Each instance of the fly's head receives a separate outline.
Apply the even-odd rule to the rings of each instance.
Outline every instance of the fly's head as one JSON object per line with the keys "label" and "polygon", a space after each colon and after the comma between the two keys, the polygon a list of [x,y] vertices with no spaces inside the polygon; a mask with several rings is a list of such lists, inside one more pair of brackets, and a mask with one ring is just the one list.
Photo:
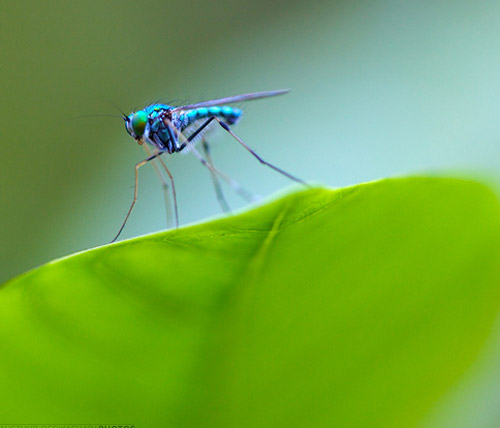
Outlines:
{"label": "fly's head", "polygon": [[142,139],[147,131],[148,123],[148,114],[144,110],[140,110],[136,112],[124,117],[126,129],[130,136],[132,136],[139,144],[143,144],[144,140]]}

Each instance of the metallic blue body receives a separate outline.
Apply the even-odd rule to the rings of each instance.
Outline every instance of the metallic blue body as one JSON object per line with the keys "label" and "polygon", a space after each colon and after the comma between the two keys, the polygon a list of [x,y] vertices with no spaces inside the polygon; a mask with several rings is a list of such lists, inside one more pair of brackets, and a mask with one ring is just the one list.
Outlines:
{"label": "metallic blue body", "polygon": [[[185,110],[163,104],[152,104],[143,109],[147,116],[147,122],[142,139],[161,151],[165,151],[172,153],[183,150],[185,145],[178,135],[182,132],[188,139],[190,132],[196,131],[196,125],[200,126],[205,121],[212,117],[216,117],[227,124],[232,125],[236,123],[242,115],[242,109],[226,106],[215,106],[194,108]],[[135,139],[137,137],[127,125],[127,130]],[[130,121],[132,120],[134,113],[129,116]],[[172,126],[176,128],[172,130]]]}

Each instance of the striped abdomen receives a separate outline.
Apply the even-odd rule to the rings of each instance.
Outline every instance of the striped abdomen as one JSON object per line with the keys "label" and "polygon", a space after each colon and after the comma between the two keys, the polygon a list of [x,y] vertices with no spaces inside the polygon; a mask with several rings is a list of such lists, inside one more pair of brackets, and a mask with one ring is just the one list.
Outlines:
{"label": "striped abdomen", "polygon": [[186,121],[188,125],[200,120],[207,119],[214,116],[222,120],[230,125],[236,123],[242,114],[242,110],[228,106],[214,106],[207,108],[198,108],[186,111],[182,113],[181,121]]}

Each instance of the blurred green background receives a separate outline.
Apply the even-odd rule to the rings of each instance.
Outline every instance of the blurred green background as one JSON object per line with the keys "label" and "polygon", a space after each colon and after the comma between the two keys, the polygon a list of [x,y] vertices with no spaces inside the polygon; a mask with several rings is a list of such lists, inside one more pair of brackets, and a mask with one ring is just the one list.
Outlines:
{"label": "blurred green background", "polygon": [[[127,112],[162,97],[175,102],[196,101],[248,92],[291,87],[287,96],[245,104],[245,117],[235,130],[266,159],[301,177],[337,187],[399,174],[446,170],[465,170],[500,179],[500,127],[498,116],[500,101],[500,2],[443,1],[435,2],[361,1],[275,2],[247,0],[238,2],[106,1],[21,1],[0,3],[1,115],[2,159],[0,197],[0,282],[46,261],[78,250],[107,243],[116,233],[128,208],[133,192],[133,165],[145,155],[127,134],[121,120],[107,117],[67,120],[81,115],[117,113],[114,103]],[[220,213],[208,174],[193,156],[174,155],[166,159],[176,179],[181,223],[197,221]],[[219,167],[257,193],[265,196],[290,184],[285,178],[261,166],[235,142],[217,130],[211,140],[218,142],[213,153]],[[165,228],[163,195],[152,169],[141,169],[139,200],[122,239]],[[479,409],[488,415],[495,404],[481,398]],[[228,198],[234,209],[245,205],[227,189]],[[492,380],[490,394],[497,390],[498,379]]]}
{"label": "blurred green background", "polygon": [[[500,26],[499,2],[411,2],[381,1],[267,2],[254,0],[234,2],[160,2],[103,1],[99,2],[33,1],[2,2],[0,7],[1,103],[2,168],[0,281],[56,257],[108,242],[114,236],[127,211],[133,192],[133,165],[144,157],[144,151],[126,134],[122,120],[108,117],[67,120],[88,114],[117,114],[114,103],[127,112],[162,97],[176,102],[195,101],[260,90],[292,88],[290,95],[245,104],[245,118],[235,130],[266,159],[304,178],[337,187],[383,177],[446,168],[461,168],[497,174],[500,156],[498,112],[500,101]],[[177,182],[181,223],[198,221],[220,213],[208,173],[192,155],[175,155],[167,159]],[[289,184],[288,180],[260,165],[234,141],[218,130],[213,132],[214,156],[218,166],[258,194],[265,196]],[[141,169],[139,201],[122,238],[148,233],[165,227],[164,204],[160,186],[152,168]],[[228,198],[234,208],[245,205],[227,189]]]}

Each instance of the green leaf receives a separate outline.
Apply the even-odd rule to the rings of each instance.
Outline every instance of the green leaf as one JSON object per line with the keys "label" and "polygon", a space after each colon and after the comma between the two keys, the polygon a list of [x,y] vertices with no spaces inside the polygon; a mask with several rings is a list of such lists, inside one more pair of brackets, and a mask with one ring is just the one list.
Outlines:
{"label": "green leaf", "polygon": [[314,189],[290,195],[249,212],[224,219],[98,248],[47,264],[0,287],[0,423],[134,424],[137,428],[172,426],[282,426],[411,427],[419,423],[473,363],[489,335],[500,305],[500,206],[494,194],[481,184],[459,179],[411,178],[380,181],[339,190]]}

